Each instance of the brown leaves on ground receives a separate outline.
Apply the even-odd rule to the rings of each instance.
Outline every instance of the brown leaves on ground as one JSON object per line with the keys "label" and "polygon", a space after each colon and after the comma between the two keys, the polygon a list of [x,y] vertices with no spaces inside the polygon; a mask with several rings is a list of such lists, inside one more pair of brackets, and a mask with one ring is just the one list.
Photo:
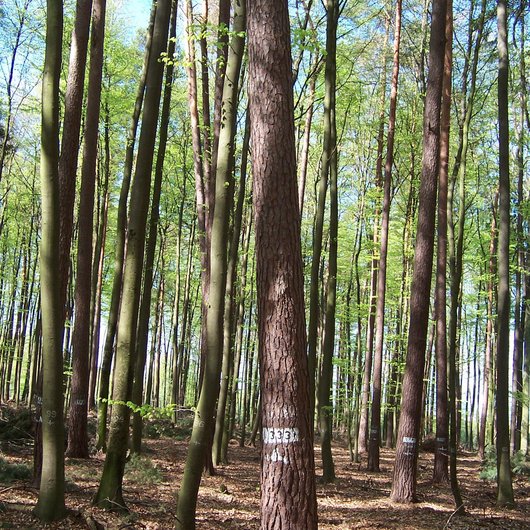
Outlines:
{"label": "brown leaves on ground", "polygon": [[[500,509],[495,506],[495,483],[482,481],[479,477],[480,462],[475,454],[459,455],[459,477],[466,510],[465,516],[453,515],[454,509],[449,485],[438,486],[431,483],[433,455],[427,453],[420,455],[418,481],[419,504],[399,505],[389,501],[394,452],[384,449],[381,454],[381,473],[366,472],[366,458],[359,464],[351,464],[347,449],[338,442],[333,447],[337,478],[333,484],[318,483],[319,528],[326,529],[492,529],[526,529],[530,527],[530,485],[527,477],[514,478],[514,488],[517,504],[514,509]],[[167,438],[145,441],[144,457],[133,459],[126,472],[124,494],[130,512],[126,514],[107,512],[92,506],[90,501],[96,491],[104,459],[104,454],[96,454],[89,460],[66,459],[67,490],[66,502],[69,513],[64,521],[44,526],[31,514],[39,493],[26,481],[19,480],[8,484],[0,482],[0,528],[51,529],[170,529],[174,527],[176,495],[186,455],[187,443]],[[203,476],[198,502],[197,529],[259,529],[259,448],[231,446],[229,450],[230,464],[218,468],[216,477]],[[31,465],[31,447],[3,443],[1,455],[5,462]],[[319,452],[317,448],[316,461],[319,474]]]}

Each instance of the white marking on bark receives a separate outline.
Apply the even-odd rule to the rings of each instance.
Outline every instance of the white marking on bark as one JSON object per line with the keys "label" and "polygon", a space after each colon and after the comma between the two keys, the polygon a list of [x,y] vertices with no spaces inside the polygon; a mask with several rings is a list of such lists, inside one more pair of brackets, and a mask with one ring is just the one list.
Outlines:
{"label": "white marking on bark", "polygon": [[298,428],[286,428],[264,427],[262,436],[264,444],[284,444],[295,443],[300,441],[299,430]]}

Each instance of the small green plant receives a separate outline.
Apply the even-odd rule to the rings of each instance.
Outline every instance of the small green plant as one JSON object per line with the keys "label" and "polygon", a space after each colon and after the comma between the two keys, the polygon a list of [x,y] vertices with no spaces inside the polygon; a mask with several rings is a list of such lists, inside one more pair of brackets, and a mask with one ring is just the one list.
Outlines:
{"label": "small green plant", "polygon": [[[494,481],[497,479],[497,458],[495,446],[491,445],[486,448],[483,466],[480,473],[481,480]],[[511,467],[514,475],[523,475],[530,476],[530,462],[524,452],[519,451],[511,456]]]}
{"label": "small green plant", "polygon": [[8,484],[16,480],[25,480],[31,478],[31,470],[24,464],[11,464],[7,462],[7,461],[0,457],[0,482]]}
{"label": "small green plant", "polygon": [[149,458],[141,455],[132,454],[126,466],[126,477],[130,480],[143,484],[152,485],[160,483],[163,478],[161,471],[153,463]]}

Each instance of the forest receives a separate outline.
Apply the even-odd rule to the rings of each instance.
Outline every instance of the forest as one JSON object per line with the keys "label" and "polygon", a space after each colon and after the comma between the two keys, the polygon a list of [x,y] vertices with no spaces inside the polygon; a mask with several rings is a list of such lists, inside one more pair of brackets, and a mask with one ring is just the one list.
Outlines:
{"label": "forest", "polygon": [[481,528],[525,529],[530,523],[530,121],[527,80],[529,3],[525,0],[4,0],[0,7],[0,528],[178,529]]}

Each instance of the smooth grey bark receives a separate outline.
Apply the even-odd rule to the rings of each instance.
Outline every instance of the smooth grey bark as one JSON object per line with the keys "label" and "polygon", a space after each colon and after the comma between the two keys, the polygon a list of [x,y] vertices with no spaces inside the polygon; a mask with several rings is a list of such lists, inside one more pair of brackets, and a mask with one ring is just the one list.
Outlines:
{"label": "smooth grey bark", "polygon": [[[149,320],[151,308],[151,295],[153,287],[154,266],[160,215],[159,211],[163,177],[163,169],[166,151],[168,134],[174,66],[173,60],[175,51],[177,0],[172,0],[169,40],[167,51],[168,62],[166,66],[166,73],[164,91],[158,136],[159,141],[155,168],[148,236],[143,269],[143,285],[137,331],[134,376],[132,391],[132,402],[141,408],[144,383],[144,374],[147,352],[149,329]],[[132,440],[131,451],[137,453],[141,453],[143,420],[140,412],[134,412],[132,423]]]}
{"label": "smooth grey bark", "polygon": [[[333,373],[333,356],[335,348],[335,323],[337,267],[338,233],[338,200],[337,177],[338,165],[336,115],[336,53],[337,29],[339,18],[339,2],[335,0],[328,0],[326,6],[327,16],[325,78],[324,113],[324,126],[323,149],[321,163],[321,182],[329,182],[330,190],[329,250],[328,277],[326,292],[324,332],[322,346],[322,358],[318,389],[318,411],[323,473],[323,482],[331,482],[335,480],[335,471],[331,448],[333,405],[330,397]],[[325,209],[324,203],[321,207]],[[325,202],[325,193],[323,198]]]}
{"label": "smooth grey bark", "polygon": [[220,363],[222,358],[224,301],[226,287],[227,259],[226,249],[228,237],[230,178],[234,145],[234,131],[236,123],[238,96],[238,82],[244,47],[244,32],[246,25],[246,5],[244,0],[238,0],[234,6],[234,22],[223,91],[218,155],[216,165],[215,188],[215,205],[211,226],[210,269],[208,292],[208,310],[203,335],[206,339],[206,356],[199,400],[197,408],[182,481],[177,502],[177,528],[188,529],[194,528],[197,497],[204,463],[210,445],[213,432],[215,403],[219,392]]}
{"label": "smooth grey bark", "polygon": [[134,108],[127,136],[124,170],[118,205],[116,234],[117,238],[115,252],[111,298],[100,375],[98,402],[98,430],[96,448],[106,450],[106,443],[107,417],[111,367],[114,354],[115,343],[121,299],[127,223],[127,204],[133,167],[135,142],[138,124],[143,103],[149,62],[156,10],[155,1],[151,10],[150,20],[146,40],[143,66],[136,95]]}
{"label": "smooth grey bark", "polygon": [[63,6],[60,0],[48,0],[46,16],[46,43],[44,69],[42,83],[41,162],[41,186],[42,224],[40,254],[41,303],[42,311],[42,407],[41,411],[42,431],[42,469],[38,501],[34,512],[44,523],[62,518],[65,514],[65,505],[63,395],[63,365],[62,344],[63,326],[59,290],[59,234],[60,230],[59,187],[59,85],[61,66],[63,19]]}
{"label": "smooth grey bark", "polygon": [[151,177],[164,66],[159,58],[167,49],[168,30],[172,0],[158,0],[147,77],[147,90],[144,105],[136,168],[131,191],[130,211],[127,233],[127,250],[123,275],[123,292],[119,318],[120,324],[118,332],[114,382],[112,395],[113,407],[106,458],[99,487],[93,502],[97,505],[109,509],[125,509],[122,491],[122,484],[126,458],[130,410],[127,404],[131,397],[131,393],[134,363],[134,354],[140,297],[147,218],[149,204]]}
{"label": "smooth grey bark", "polygon": [[383,199],[381,211],[380,248],[377,281],[377,297],[376,302],[375,325],[374,362],[372,385],[372,405],[370,427],[368,461],[368,471],[379,471],[379,450],[381,442],[381,403],[385,313],[387,265],[392,177],[392,169],[394,157],[394,144],[397,107],[398,79],[399,79],[402,1],[398,0],[396,6],[393,58],[393,67],[391,83],[389,118],[389,124],[387,136],[387,150],[384,170],[383,193]]}

